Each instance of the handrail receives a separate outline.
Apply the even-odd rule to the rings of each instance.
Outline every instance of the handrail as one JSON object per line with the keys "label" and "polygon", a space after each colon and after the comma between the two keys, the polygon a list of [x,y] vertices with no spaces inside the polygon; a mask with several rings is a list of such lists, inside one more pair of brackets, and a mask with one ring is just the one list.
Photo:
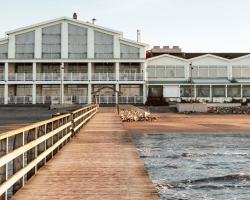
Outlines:
{"label": "handrail", "polygon": [[[7,199],[7,194],[11,190],[13,194],[21,188],[37,171],[39,169],[48,161],[65,145],[70,141],[70,138],[74,136],[86,122],[96,114],[98,108],[97,105],[89,105],[72,112],[39,122],[20,128],[0,134],[0,199]],[[13,171],[13,175],[8,173],[11,169]]]}

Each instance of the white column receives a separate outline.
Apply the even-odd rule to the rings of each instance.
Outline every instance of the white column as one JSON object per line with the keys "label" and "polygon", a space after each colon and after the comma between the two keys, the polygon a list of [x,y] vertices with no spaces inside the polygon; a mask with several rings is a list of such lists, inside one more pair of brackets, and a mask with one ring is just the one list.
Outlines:
{"label": "white column", "polygon": [[91,104],[92,102],[92,93],[91,95],[92,91],[92,86],[89,82],[88,87],[88,104]]}
{"label": "white column", "polygon": [[92,64],[90,61],[88,64],[88,80],[91,81],[92,79]]}
{"label": "white column", "polygon": [[68,57],[68,24],[67,22],[63,22],[61,28],[61,52],[62,58],[63,58],[67,59]]}
{"label": "white column", "polygon": [[148,95],[147,86],[145,82],[143,85],[143,104],[145,104],[147,100],[147,93]]}
{"label": "white column", "polygon": [[116,95],[116,104],[120,103],[119,102],[119,94],[118,93],[119,91],[119,84],[117,82],[116,87],[116,92],[117,90],[118,92],[115,93]]}
{"label": "white column", "polygon": [[36,85],[37,84],[33,83],[32,88],[32,104],[36,104]]}
{"label": "white column", "polygon": [[228,97],[227,90],[227,85],[225,85],[225,97],[227,98]]}
{"label": "white column", "polygon": [[7,85],[8,77],[8,73],[9,69],[8,71],[9,65],[9,63],[5,63],[4,70],[4,79]]}
{"label": "white column", "polygon": [[9,84],[5,83],[4,88],[4,104],[8,104],[8,85]]}
{"label": "white column", "polygon": [[34,62],[32,66],[33,81],[32,92],[32,104],[36,104],[36,63]]}
{"label": "white column", "polygon": [[145,59],[146,57],[146,48],[144,47],[140,47],[140,57],[141,59]]}
{"label": "white column", "polygon": [[117,62],[115,64],[115,69],[116,81],[119,81],[120,68],[120,64],[121,63]]}
{"label": "white column", "polygon": [[35,31],[35,58],[38,59],[42,58],[42,30],[41,28],[37,28]]}
{"label": "white column", "polygon": [[60,100],[61,104],[64,104],[64,63],[61,63],[61,77],[60,92]]}
{"label": "white column", "polygon": [[87,51],[88,49],[87,53],[87,55],[88,53],[87,58],[90,59],[94,58],[94,30],[90,28],[88,28],[88,32],[87,47]]}
{"label": "white column", "polygon": [[196,100],[197,96],[197,87],[198,86],[194,85],[194,97]]}
{"label": "white column", "polygon": [[121,58],[120,57],[120,44],[119,37],[115,35],[114,38],[114,44],[113,48],[115,48],[113,50],[114,54],[114,58],[117,59]]}
{"label": "white column", "polygon": [[11,59],[15,58],[15,36],[13,35],[9,35],[8,51],[8,58]]}
{"label": "white column", "polygon": [[228,79],[231,80],[232,80],[233,76],[232,78],[232,65],[230,63],[228,66]]}
{"label": "white column", "polygon": [[242,84],[240,85],[241,89],[241,100],[243,97],[243,85]]}

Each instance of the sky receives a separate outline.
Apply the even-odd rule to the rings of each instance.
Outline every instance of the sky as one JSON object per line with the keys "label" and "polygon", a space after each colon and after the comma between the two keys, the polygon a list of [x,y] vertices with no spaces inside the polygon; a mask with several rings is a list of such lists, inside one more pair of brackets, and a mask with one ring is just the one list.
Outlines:
{"label": "sky", "polygon": [[123,32],[125,38],[136,40],[136,30],[140,29],[142,42],[154,46],[172,46],[174,45],[179,46],[186,52],[250,52],[250,0],[0,0],[1,5],[0,20],[0,37],[5,37],[5,32],[11,30],[25,26],[64,16],[72,17],[73,12],[78,13],[78,18],[84,21],[89,21],[93,18],[97,19],[96,24],[102,26]]}

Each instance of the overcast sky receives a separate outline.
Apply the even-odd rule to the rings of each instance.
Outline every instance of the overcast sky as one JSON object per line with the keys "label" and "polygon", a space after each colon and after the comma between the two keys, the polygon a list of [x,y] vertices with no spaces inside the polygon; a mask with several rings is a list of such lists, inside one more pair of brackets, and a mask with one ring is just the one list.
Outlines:
{"label": "overcast sky", "polygon": [[124,37],[136,40],[136,29],[140,29],[142,34],[142,42],[149,44],[150,46],[159,45],[178,45],[185,51],[190,52],[250,52],[250,0],[35,0],[0,0],[1,5],[0,20],[0,37],[4,37],[7,31],[47,20],[64,16],[72,17],[73,12],[77,12],[80,19],[86,21],[90,21],[94,16],[97,20],[96,24],[124,32]]}

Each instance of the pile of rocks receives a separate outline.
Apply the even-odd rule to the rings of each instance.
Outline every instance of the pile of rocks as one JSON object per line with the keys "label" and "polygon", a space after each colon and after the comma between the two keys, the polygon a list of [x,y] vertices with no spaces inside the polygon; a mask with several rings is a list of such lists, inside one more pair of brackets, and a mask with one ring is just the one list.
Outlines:
{"label": "pile of rocks", "polygon": [[151,121],[156,120],[156,117],[150,115],[152,114],[149,113],[144,111],[144,110],[134,106],[130,105],[120,105],[118,108],[119,115],[123,122],[143,121]]}
{"label": "pile of rocks", "polygon": [[209,113],[224,114],[250,114],[250,107],[246,106],[242,106],[238,107],[208,107],[208,111]]}

